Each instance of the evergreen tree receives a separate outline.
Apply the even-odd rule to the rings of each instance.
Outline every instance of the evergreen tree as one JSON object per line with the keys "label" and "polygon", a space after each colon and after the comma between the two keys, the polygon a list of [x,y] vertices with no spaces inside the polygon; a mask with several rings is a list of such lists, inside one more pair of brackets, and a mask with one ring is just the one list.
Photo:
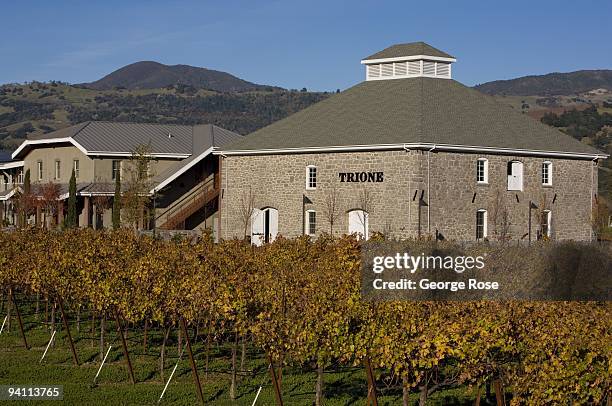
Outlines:
{"label": "evergreen tree", "polygon": [[115,179],[115,188],[113,201],[112,214],[112,223],[113,229],[118,229],[121,225],[121,219],[120,215],[121,207],[121,188],[120,171],[117,171]]}
{"label": "evergreen tree", "polygon": [[26,225],[28,213],[30,209],[29,205],[31,190],[31,186],[30,171],[31,170],[27,169],[24,176],[23,193],[21,197],[22,201],[21,202],[21,212],[19,218],[19,222],[21,227],[25,227]]}
{"label": "evergreen tree", "polygon": [[24,182],[24,193],[26,194],[30,194],[31,190],[31,184],[30,173],[30,169],[27,169],[25,173]]}
{"label": "evergreen tree", "polygon": [[76,204],[77,204],[76,197],[76,179],[74,170],[73,168],[69,184],[69,195],[68,200],[67,215],[64,222],[64,226],[67,228],[72,228],[76,227],[78,222]]}

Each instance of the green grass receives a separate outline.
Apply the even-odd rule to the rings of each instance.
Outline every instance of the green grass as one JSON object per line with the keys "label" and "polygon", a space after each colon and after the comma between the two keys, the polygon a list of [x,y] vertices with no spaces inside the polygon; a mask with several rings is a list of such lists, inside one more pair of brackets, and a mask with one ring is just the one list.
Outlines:
{"label": "green grass", "polygon": [[[0,385],[64,385],[64,403],[76,405],[149,405],[156,404],[165,384],[161,379],[159,369],[162,334],[161,329],[151,329],[147,351],[143,351],[142,330],[131,330],[128,335],[128,344],[137,382],[136,386],[131,384],[119,339],[111,322],[107,322],[107,340],[113,347],[95,385],[93,380],[99,366],[99,324],[92,339],[90,335],[90,321],[84,316],[77,333],[75,320],[71,320],[71,328],[81,365],[74,366],[65,331],[61,330],[59,315],[56,326],[58,330],[55,341],[41,365],[39,361],[50,337],[50,331],[31,314],[26,317],[26,334],[31,350],[25,350],[15,317],[12,322],[11,331],[0,334]],[[258,399],[257,405],[275,405],[274,396],[264,354],[251,346],[247,350],[245,372],[239,379],[236,400],[229,398],[231,349],[227,344],[212,344],[210,349],[209,372],[205,373],[205,337],[203,332],[193,346],[206,404],[223,405],[251,405],[260,385],[264,387]],[[363,368],[336,367],[324,372],[324,405],[342,405],[365,404],[366,378]],[[282,394],[286,405],[313,405],[316,375],[313,369],[306,366],[290,366],[283,369]],[[161,404],[186,405],[198,404],[188,358],[186,351]],[[474,394],[465,388],[459,388],[436,393],[430,399],[427,405],[472,404]],[[401,405],[401,388],[397,385],[386,385],[381,378],[378,383],[380,405]],[[167,349],[165,377],[166,381],[178,359],[176,331],[172,331]],[[415,392],[411,397],[411,404],[417,404],[418,396]],[[0,312],[0,324],[6,314],[5,306]],[[40,404],[55,404],[51,401],[39,401]]]}

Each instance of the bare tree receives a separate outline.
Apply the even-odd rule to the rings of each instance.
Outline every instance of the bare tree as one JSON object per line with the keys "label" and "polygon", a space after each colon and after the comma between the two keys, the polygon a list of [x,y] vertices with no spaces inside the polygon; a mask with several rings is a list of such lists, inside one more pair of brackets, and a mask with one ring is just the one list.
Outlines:
{"label": "bare tree", "polygon": [[611,218],[610,211],[610,207],[608,203],[604,197],[600,195],[595,199],[593,201],[592,213],[591,222],[592,228],[596,239],[601,239],[602,236],[607,233],[609,234],[612,233],[612,228],[610,225]]}
{"label": "bare tree", "polygon": [[126,168],[127,178],[125,183],[126,187],[122,200],[122,207],[126,222],[137,229],[140,223],[144,224],[148,224],[147,210],[150,199],[149,195],[152,188],[152,178],[154,175],[151,170],[150,165],[152,160],[151,145],[139,145],[134,150]]}
{"label": "bare tree", "polygon": [[504,199],[504,195],[499,188],[495,193],[492,210],[493,234],[496,239],[501,242],[507,242],[511,237],[510,232],[511,223],[508,208]]}
{"label": "bare tree", "polygon": [[247,234],[248,228],[255,210],[255,196],[250,186],[247,193],[244,189],[240,198],[239,207],[239,212],[243,227],[243,235],[246,240],[249,234]]}
{"label": "bare tree", "polygon": [[537,234],[537,239],[540,240],[540,239],[547,240],[550,238],[551,232],[551,225],[548,224],[548,218],[550,210],[547,201],[547,197],[544,192],[540,197],[537,212],[538,225]]}
{"label": "bare tree", "polygon": [[358,207],[363,213],[363,215],[358,217],[363,228],[363,238],[367,239],[368,218],[372,203],[372,196],[367,188],[364,187],[360,192],[358,200]]}
{"label": "bare tree", "polygon": [[59,185],[54,183],[50,181],[46,184],[40,187],[40,193],[41,197],[38,202],[43,212],[43,220],[42,222],[43,228],[47,228],[48,219],[54,219],[58,211],[58,207],[60,190]]}
{"label": "bare tree", "polygon": [[330,227],[330,234],[333,235],[334,230],[334,226],[341,216],[341,212],[339,208],[339,193],[336,187],[334,185],[332,188],[328,189],[325,195],[324,200],[324,205],[322,211],[328,222]]}

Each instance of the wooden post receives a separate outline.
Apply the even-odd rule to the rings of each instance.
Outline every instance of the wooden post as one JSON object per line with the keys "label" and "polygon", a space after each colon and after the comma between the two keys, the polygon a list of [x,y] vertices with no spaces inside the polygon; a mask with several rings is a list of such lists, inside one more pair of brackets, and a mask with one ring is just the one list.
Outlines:
{"label": "wooden post", "polygon": [[187,348],[191,366],[194,383],[196,387],[198,398],[201,404],[205,405],[203,395],[196,364],[193,355],[189,336],[184,318],[181,318],[181,325],[185,339],[185,341]]}
{"label": "wooden post", "polygon": [[21,335],[25,346],[28,351],[30,348],[27,342],[23,325],[23,322],[20,313],[19,308],[17,305],[12,288],[9,288],[9,293],[13,303],[17,317]]}
{"label": "wooden post", "polygon": [[274,364],[271,356],[268,352],[268,358],[270,365],[270,373],[272,380],[275,393],[275,395],[277,406],[283,406],[283,402],[282,397],[280,386],[278,381]]}
{"label": "wooden post", "polygon": [[493,384],[496,400],[496,405],[499,406],[505,406],[505,403],[503,391],[503,387],[501,381],[498,379],[493,382]]}
{"label": "wooden post", "polygon": [[115,311],[115,315],[117,332],[120,334],[121,338],[124,355],[125,356],[132,384],[135,385],[136,381],[135,380],[132,366],[128,351],[127,345],[124,334],[121,322],[119,316],[118,311]]}
{"label": "wooden post", "polygon": [[63,301],[60,295],[57,295],[57,299],[59,304],[62,315],[63,322],[66,332],[70,346],[73,358],[74,363],[78,366],[79,362],[75,347],[71,335],[66,314],[64,309],[63,302]]}
{"label": "wooden post", "polygon": [[374,377],[369,358],[365,358],[364,363],[368,384],[368,391],[367,404],[369,405],[378,406],[377,399],[375,383]]}

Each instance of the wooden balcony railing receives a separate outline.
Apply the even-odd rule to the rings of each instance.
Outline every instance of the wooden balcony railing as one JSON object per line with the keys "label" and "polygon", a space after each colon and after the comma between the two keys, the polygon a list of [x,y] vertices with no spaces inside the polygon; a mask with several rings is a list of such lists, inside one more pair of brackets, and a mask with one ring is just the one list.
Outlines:
{"label": "wooden balcony railing", "polygon": [[219,193],[219,177],[214,175],[213,179],[208,180],[178,201],[172,209],[160,216],[164,218],[159,228],[164,229],[171,230],[175,229],[188,218],[207,204],[213,199],[217,197]]}

